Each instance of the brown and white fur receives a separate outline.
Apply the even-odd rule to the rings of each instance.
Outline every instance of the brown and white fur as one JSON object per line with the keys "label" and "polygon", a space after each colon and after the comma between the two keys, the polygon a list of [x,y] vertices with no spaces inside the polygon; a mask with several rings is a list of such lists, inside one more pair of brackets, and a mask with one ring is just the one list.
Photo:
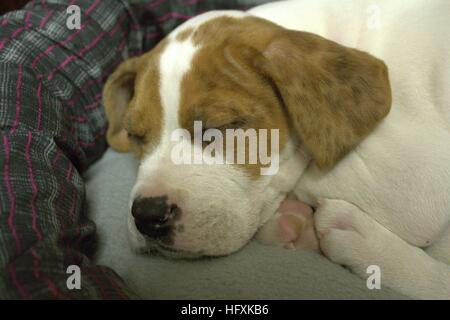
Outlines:
{"label": "brown and white fur", "polygon": [[[217,11],[205,13],[186,22],[145,55],[125,61],[108,80],[104,90],[104,103],[110,123],[107,140],[117,151],[134,152],[141,160],[137,181],[131,193],[130,206],[138,198],[164,197],[167,204],[176,204],[179,210],[171,226],[170,238],[150,239],[138,231],[130,213],[129,227],[133,245],[140,249],[156,248],[167,255],[188,257],[225,255],[238,250],[250,240],[261,226],[273,217],[283,199],[292,191],[301,200],[316,208],[314,216],[320,248],[334,262],[347,266],[364,279],[368,265],[380,266],[384,284],[416,298],[450,298],[450,59],[450,30],[447,17],[450,7],[447,1],[307,1],[279,1],[247,11]],[[193,120],[201,120],[211,128],[221,129],[238,125],[244,128],[278,128],[280,132],[280,161],[278,174],[271,176],[257,175],[259,165],[175,165],[171,160],[171,132],[178,128],[192,129]],[[368,28],[368,8],[374,4],[381,9],[379,29]]]}

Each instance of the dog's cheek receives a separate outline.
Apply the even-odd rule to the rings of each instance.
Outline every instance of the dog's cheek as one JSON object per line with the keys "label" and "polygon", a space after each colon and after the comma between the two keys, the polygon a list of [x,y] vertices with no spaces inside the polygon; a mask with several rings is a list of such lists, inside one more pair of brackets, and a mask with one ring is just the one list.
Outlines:
{"label": "dog's cheek", "polygon": [[203,255],[212,256],[224,255],[232,253],[238,250],[248,243],[255,232],[259,221],[252,211],[251,203],[245,198],[240,201],[239,205],[234,204],[232,208],[224,202],[221,202],[219,198],[214,201],[208,201],[208,204],[214,203],[218,206],[212,206],[200,203],[197,208],[198,212],[189,210],[179,221],[179,225],[182,226],[180,232],[180,227],[176,227],[175,241],[174,246],[182,250],[194,252],[199,252]]}

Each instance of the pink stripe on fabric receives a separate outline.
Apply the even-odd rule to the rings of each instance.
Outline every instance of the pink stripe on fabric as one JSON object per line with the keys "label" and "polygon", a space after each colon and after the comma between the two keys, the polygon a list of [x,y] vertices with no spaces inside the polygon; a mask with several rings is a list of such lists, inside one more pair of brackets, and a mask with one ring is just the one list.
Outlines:
{"label": "pink stripe on fabric", "polygon": [[141,25],[137,24],[131,24],[130,26],[131,30],[141,30],[142,26],[141,28]]}
{"label": "pink stripe on fabric", "polygon": [[119,285],[114,278],[110,277],[106,272],[104,268],[103,268],[101,269],[100,269],[102,273],[115,290],[122,300],[129,300],[128,296],[127,296]]}
{"label": "pink stripe on fabric", "polygon": [[[64,40],[55,44],[54,44],[49,47],[43,52],[42,52],[33,60],[32,65],[35,68],[38,62],[43,56],[47,56],[51,53],[53,49],[62,45],[66,45],[68,43],[73,40],[73,38],[81,32],[88,24],[87,22],[83,24],[82,24],[78,30],[73,33],[68,37]],[[90,13],[98,4],[100,1],[96,2],[98,3],[94,3],[87,9],[86,14]],[[76,1],[71,1],[72,2],[68,4],[70,5],[72,4]],[[41,25],[43,24],[41,21]]]}
{"label": "pink stripe on fabric", "polygon": [[14,133],[17,128],[19,124],[20,117],[21,103],[21,95],[23,71],[23,67],[20,63],[18,66],[18,77],[16,85],[16,110],[15,119],[12,127],[12,131],[10,132]]}
{"label": "pink stripe on fabric", "polygon": [[28,21],[31,16],[32,11],[28,11],[26,16],[25,19],[25,27],[20,27],[13,32],[11,36],[12,37],[2,39],[0,42],[0,50],[2,50],[3,49],[5,44],[7,41],[8,40],[12,40],[18,36],[19,34],[25,30],[26,30],[32,26],[29,23],[28,25]]}
{"label": "pink stripe on fabric", "polygon": [[55,157],[53,161],[53,166],[57,166],[56,165],[58,162],[62,154],[62,150],[61,152],[60,148],[57,148],[57,152]]}
{"label": "pink stripe on fabric", "polygon": [[56,286],[52,280],[46,277],[43,278],[43,279],[46,283],[48,288],[50,291],[56,298],[61,299],[68,299],[68,297],[61,293]]}
{"label": "pink stripe on fabric", "polygon": [[29,2],[30,6],[34,6],[36,1],[37,0],[32,0]]}
{"label": "pink stripe on fabric", "polygon": [[[104,69],[101,75],[95,79],[91,79],[84,83],[81,88],[80,87],[71,99],[64,102],[68,104],[68,105],[73,106],[75,102],[79,100],[82,96],[83,98],[84,90],[94,84],[100,84],[104,81],[104,77],[110,74],[119,64],[122,60],[121,56],[117,56],[106,69]],[[126,43],[126,38],[123,38],[116,50],[119,52],[125,47]],[[92,104],[87,105],[87,109],[95,109],[94,103],[98,106],[99,104],[95,102]],[[98,92],[95,97],[101,97],[103,93]]]}
{"label": "pink stripe on fabric", "polygon": [[121,25],[123,22],[127,17],[127,15],[122,15],[117,21],[115,26],[114,27],[114,28],[109,31],[109,35],[112,37],[115,33],[121,26]]}
{"label": "pink stripe on fabric", "polygon": [[14,285],[18,290],[23,299],[31,299],[31,296],[25,288],[20,283],[17,278],[16,269],[14,264],[12,263],[11,263],[8,268],[11,278],[12,281]]}
{"label": "pink stripe on fabric", "polygon": [[12,33],[12,37],[10,38],[14,38],[23,31],[24,31],[26,27],[21,27],[19,28]]}
{"label": "pink stripe on fabric", "polygon": [[152,33],[148,33],[145,37],[146,40],[153,39],[158,37],[161,36],[161,32],[150,32]]}
{"label": "pink stripe on fabric", "polygon": [[[71,218],[73,224],[76,224],[76,217],[75,212],[77,200],[77,191],[75,187],[73,187],[72,192],[72,196],[71,205],[69,211],[69,215]],[[71,182],[70,180],[72,179],[73,171],[73,167],[72,163],[69,163],[69,170],[70,174],[68,174],[67,181],[68,179],[69,183]],[[79,225],[76,225],[76,232],[77,236],[81,234],[80,233]],[[67,248],[69,249],[70,252],[69,244]]]}
{"label": "pink stripe on fabric", "polygon": [[103,128],[97,132],[94,136],[94,137],[93,141],[84,141],[79,139],[77,142],[79,143],[81,147],[90,147],[95,146],[99,137],[105,134],[106,130],[106,128]]}
{"label": "pink stripe on fabric", "polygon": [[[76,201],[76,197],[77,191],[75,187],[74,187],[72,191],[72,200],[71,205],[69,211],[69,215],[72,219],[72,223],[75,223],[75,215]],[[66,179],[70,184],[73,174],[73,170],[74,168],[71,162],[70,162],[66,177]]]}
{"label": "pink stripe on fabric", "polygon": [[145,5],[146,10],[147,9],[151,9],[156,7],[162,4],[168,0],[156,0],[152,2]]}
{"label": "pink stripe on fabric", "polygon": [[200,2],[202,0],[184,0],[183,3],[183,5],[189,5],[187,6],[194,5]]}
{"label": "pink stripe on fabric", "polygon": [[84,107],[85,110],[89,110],[94,109],[98,107],[101,101],[101,99],[97,98],[98,99],[94,102]]}
{"label": "pink stripe on fabric", "polygon": [[33,257],[33,273],[35,278],[38,279],[40,278],[39,266],[40,264],[39,257],[33,247],[32,249],[31,247],[30,252]]}
{"label": "pink stripe on fabric", "polygon": [[43,29],[45,25],[54,12],[55,11],[49,11],[46,16],[42,19],[39,25],[39,28],[42,29]]}
{"label": "pink stripe on fabric", "polygon": [[[112,72],[122,60],[122,59],[118,58],[120,59],[115,59],[108,68],[107,67],[99,77],[95,79],[91,79],[84,84],[83,85],[77,92],[71,100],[68,100],[64,103],[66,103],[71,106],[74,106],[75,104],[82,96],[81,94],[84,92],[84,89],[90,86],[101,83],[104,81],[104,77]],[[95,97],[96,101],[87,105],[83,107],[87,110],[89,110],[94,109],[98,107],[100,102],[101,102],[102,92],[98,92]],[[100,99],[100,101],[96,100]]]}
{"label": "pink stripe on fabric", "polygon": [[88,120],[86,116],[72,116],[69,118],[73,121],[81,123],[86,123]]}
{"label": "pink stripe on fabric", "polygon": [[120,27],[120,24],[119,23],[115,25],[114,28],[109,31],[109,36],[112,37],[117,31]]}
{"label": "pink stripe on fabric", "polygon": [[95,283],[100,291],[100,292],[102,299],[108,299],[109,297],[108,292],[104,287],[97,277],[95,273],[92,269],[87,269],[87,267],[84,271]]}
{"label": "pink stripe on fabric", "polygon": [[48,289],[53,295],[54,297],[59,298],[66,298],[65,296],[61,294],[55,285],[52,280],[42,275],[41,274],[39,269],[40,263],[40,258],[34,248],[30,249],[31,254],[33,257],[33,272],[34,276],[36,279],[40,279],[44,281]]}
{"label": "pink stripe on fabric", "polygon": [[31,205],[30,203],[32,214],[32,228],[35,232],[38,240],[41,241],[43,237],[37,226],[37,215],[36,200],[39,190],[33,174],[32,162],[30,154],[30,148],[32,140],[32,135],[30,131],[28,134],[26,147],[25,148],[25,156],[28,167],[29,179],[32,188],[32,192]]}
{"label": "pink stripe on fabric", "polygon": [[98,43],[105,34],[105,32],[102,32],[87,46],[74,55],[72,55],[65,59],[57,68],[50,72],[50,73],[47,78],[50,81],[53,77],[56,72],[62,69],[68,64],[76,59],[81,57],[88,51]]}
{"label": "pink stripe on fabric", "polygon": [[[87,23],[83,23],[77,31],[72,34],[67,38],[61,42],[58,43],[50,46],[45,51],[40,53],[32,62],[32,66],[35,67],[40,59],[44,56],[48,56],[54,48],[55,48],[59,46],[64,45],[71,41],[77,35],[89,24]],[[97,6],[100,1],[95,1],[98,3],[93,3],[87,10],[85,14],[89,13]],[[42,27],[47,22],[48,18],[43,22],[45,23],[41,22]],[[69,3],[69,6],[76,2],[73,0]],[[127,16],[122,16],[125,17]]]}
{"label": "pink stripe on fabric", "polygon": [[[105,76],[110,74],[117,66],[122,60],[119,56],[118,60],[117,57],[102,73],[99,77],[95,79],[91,79],[84,83],[82,87],[78,89],[77,93],[73,95],[75,96],[70,100],[68,100],[65,102],[71,106],[73,106],[82,96],[83,98],[84,90],[87,88],[93,85],[94,84],[99,84],[103,83],[104,79]],[[98,92],[96,96],[98,95],[102,96],[102,92]],[[122,42],[125,43],[125,41]]]}
{"label": "pink stripe on fabric", "polygon": [[85,13],[86,15],[90,14],[93,10],[100,2],[100,0],[95,0],[93,4],[92,2],[92,5],[89,7],[88,8]]}
{"label": "pink stripe on fabric", "polygon": [[40,59],[44,57],[44,56],[48,56],[53,50],[54,49],[60,46],[65,45],[74,39],[84,28],[87,24],[87,23],[81,25],[79,29],[70,35],[64,40],[50,46],[44,51],[40,53],[33,59],[32,63],[32,67],[35,68]]}
{"label": "pink stripe on fabric", "polygon": [[37,126],[37,131],[41,130],[42,109],[42,83],[43,85],[42,77],[38,77],[38,84],[36,96],[37,96],[38,104]]}
{"label": "pink stripe on fabric", "polygon": [[[65,192],[64,187],[64,182],[61,182],[60,185],[59,192],[55,202],[54,203],[54,212],[55,212],[58,219],[58,221],[62,229],[66,228],[65,227],[65,222],[64,218],[61,217],[61,211],[57,209],[59,208],[60,199],[62,199],[62,194],[66,193]],[[53,161],[53,165],[55,168],[57,164],[60,158],[61,158],[62,152],[60,148],[58,148],[56,154],[56,155]],[[60,237],[62,237],[62,234],[60,234]]]}
{"label": "pink stripe on fabric", "polygon": [[126,44],[126,39],[124,38],[118,47],[118,49],[116,49],[120,52],[125,48]]}
{"label": "pink stripe on fabric", "polygon": [[160,22],[163,22],[171,18],[186,20],[190,19],[193,16],[186,15],[176,12],[169,12],[169,13],[163,16],[157,18],[159,19],[156,19]]}
{"label": "pink stripe on fabric", "polygon": [[41,6],[45,9],[47,9],[47,5],[45,0],[40,0]]}
{"label": "pink stripe on fabric", "polygon": [[16,208],[16,198],[12,188],[10,177],[10,144],[8,139],[5,135],[3,138],[3,142],[5,153],[4,179],[4,181],[7,191],[10,207],[9,211],[8,224],[10,230],[14,239],[16,248],[16,252],[19,254],[21,251],[21,244],[14,224],[14,220]]}
{"label": "pink stripe on fabric", "polygon": [[[69,210],[69,215],[72,219],[72,223],[76,224],[76,217],[75,212],[77,200],[77,191],[75,187],[74,187],[72,191],[72,202],[71,206]],[[78,231],[78,226],[77,229]]]}
{"label": "pink stripe on fabric", "polygon": [[24,20],[27,27],[32,14],[32,11],[27,11],[27,13],[25,17],[25,20]]}
{"label": "pink stripe on fabric", "polygon": [[66,180],[70,182],[71,178],[72,180],[73,169],[73,165],[70,163],[69,162],[69,167],[67,171]]}
{"label": "pink stripe on fabric", "polygon": [[95,95],[95,99],[103,98],[102,97],[103,93],[101,92],[100,92]]}

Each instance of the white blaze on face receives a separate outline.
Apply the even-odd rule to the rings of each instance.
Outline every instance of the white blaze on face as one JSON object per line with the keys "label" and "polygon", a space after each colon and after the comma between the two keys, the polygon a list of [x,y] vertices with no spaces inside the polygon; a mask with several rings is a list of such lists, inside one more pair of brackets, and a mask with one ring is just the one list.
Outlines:
{"label": "white blaze on face", "polygon": [[182,42],[174,40],[170,41],[166,49],[162,54],[160,58],[160,93],[163,110],[163,129],[162,138],[167,139],[174,130],[180,127],[178,116],[180,105],[181,84],[183,77],[190,69],[192,59],[197,49],[189,38]]}
{"label": "white blaze on face", "polygon": [[161,56],[159,65],[160,69],[160,92],[162,111],[162,130],[160,143],[149,158],[156,158],[152,162],[157,159],[161,160],[166,157],[171,148],[171,144],[170,137],[172,132],[180,127],[179,116],[181,85],[183,77],[190,69],[192,59],[197,49],[189,39],[182,42],[171,39]]}
{"label": "white blaze on face", "polygon": [[[182,42],[176,40],[172,38],[160,56],[159,67],[159,77],[160,81],[159,86],[162,110],[162,127],[161,138],[157,147],[149,154],[145,155],[140,165],[137,180],[131,192],[129,206],[131,208],[133,200],[138,196],[151,196],[153,192],[158,192],[158,190],[150,190],[148,187],[149,182],[158,189],[158,173],[166,161],[170,160],[166,155],[170,153],[171,145],[170,136],[173,131],[180,127],[178,116],[180,104],[181,82],[184,75],[190,68],[192,59],[196,51],[196,49],[190,39]],[[129,233],[132,246],[136,249],[140,250],[144,250],[146,246],[145,238],[139,233],[130,214],[128,221]],[[161,194],[166,191],[160,190]]]}
{"label": "white blaze on face", "polygon": [[182,87],[181,86],[182,80],[184,76],[191,68],[193,57],[200,47],[193,44],[191,36],[186,39],[181,41],[176,39],[178,34],[190,28],[195,29],[204,23],[217,17],[227,16],[234,17],[243,17],[249,15],[243,11],[228,10],[221,11],[212,11],[197,16],[184,23],[174,30],[168,37],[168,43],[160,56],[159,65],[159,77],[160,81],[159,86],[162,110],[162,129],[160,142],[152,152],[143,157],[137,182],[131,194],[135,195],[139,185],[149,179],[158,171],[159,167],[164,165],[171,161],[171,152],[176,142],[172,141],[171,136],[176,129],[180,128],[179,117],[179,113]]}
{"label": "white blaze on face", "polygon": [[137,182],[132,192],[132,197],[140,192],[140,188],[144,188],[148,181],[155,178],[164,166],[170,165],[170,155],[173,144],[170,138],[172,133],[180,127],[179,118],[179,114],[181,94],[181,83],[184,76],[190,69],[193,57],[198,49],[189,38],[184,41],[178,41],[173,37],[169,37],[167,45],[160,56],[159,65],[159,91],[162,109],[162,130],[159,143],[151,152],[143,157],[139,171]]}

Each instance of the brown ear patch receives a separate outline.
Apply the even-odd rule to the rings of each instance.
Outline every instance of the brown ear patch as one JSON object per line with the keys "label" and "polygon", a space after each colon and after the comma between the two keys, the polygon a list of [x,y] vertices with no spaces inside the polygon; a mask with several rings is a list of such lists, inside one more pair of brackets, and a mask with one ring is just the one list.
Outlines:
{"label": "brown ear patch", "polygon": [[121,152],[132,152],[141,157],[146,144],[157,142],[160,134],[162,113],[159,92],[159,73],[158,58],[166,42],[163,41],[152,50],[141,56],[132,58],[124,61],[108,79],[103,90],[103,100],[108,121],[107,141],[112,148]]}
{"label": "brown ear patch", "polygon": [[391,104],[391,94],[387,68],[382,61],[362,51],[348,48],[310,33],[283,30],[278,37],[274,38],[265,49],[255,64],[275,83],[281,97],[299,137],[314,159],[318,167],[322,169],[330,168],[372,131],[381,120],[388,114]]}
{"label": "brown ear patch", "polygon": [[[211,70],[217,67],[215,74],[225,83],[227,78],[243,87],[250,87],[257,77],[271,84],[270,90],[274,90],[287,114],[293,128],[305,148],[309,151],[318,167],[322,169],[330,168],[369,134],[390,111],[391,101],[391,93],[387,68],[382,61],[364,52],[343,46],[311,33],[288,30],[266,20],[254,17],[239,18],[222,17],[206,22],[193,32],[193,42],[206,48],[201,49],[197,57],[203,52],[210,51],[204,59],[205,70]],[[262,84],[258,78],[259,88],[268,88]],[[237,64],[245,60],[252,63]],[[247,90],[247,94],[252,94],[255,90]],[[226,59],[228,53],[232,59]],[[246,57],[240,60],[234,57]]]}
{"label": "brown ear patch", "polygon": [[116,72],[111,75],[105,85],[103,93],[103,100],[109,124],[108,126],[107,137],[108,142],[112,147],[118,151],[125,152],[129,151],[129,143],[126,131],[123,130],[123,121],[128,105],[134,94],[134,88],[135,84],[136,72],[134,68],[137,61],[132,61],[128,60],[118,68]]}

